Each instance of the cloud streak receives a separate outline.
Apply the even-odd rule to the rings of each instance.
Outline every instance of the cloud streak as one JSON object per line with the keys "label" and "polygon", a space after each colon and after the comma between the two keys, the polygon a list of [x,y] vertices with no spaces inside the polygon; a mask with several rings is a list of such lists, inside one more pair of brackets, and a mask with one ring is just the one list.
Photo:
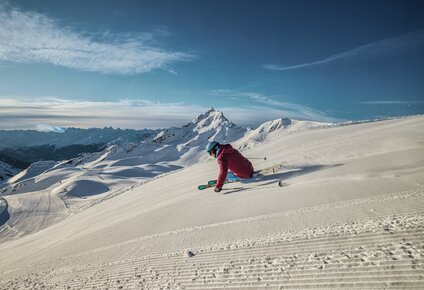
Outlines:
{"label": "cloud streak", "polygon": [[[341,120],[329,116],[323,112],[306,106],[293,103],[279,101],[272,98],[256,92],[243,92],[231,90],[214,90],[207,93],[212,96],[217,96],[230,98],[237,99],[249,99],[254,102],[258,104],[254,107],[262,107],[262,111],[267,110],[270,112],[274,112],[278,111],[279,117],[291,118],[295,119],[306,120],[320,121],[331,122],[336,122]],[[266,111],[264,115],[268,115]],[[253,107],[251,111],[254,111]]]}
{"label": "cloud streak", "polygon": [[[151,33],[137,34],[113,35],[107,33],[92,35],[80,33],[73,29],[62,25],[56,20],[36,12],[24,11],[0,3],[0,61],[22,63],[47,63],[82,71],[97,72],[108,74],[120,74],[129,75],[145,73],[155,69],[163,69],[175,73],[169,66],[177,62],[193,60],[196,56],[187,53],[170,51],[154,46],[156,36]],[[158,32],[160,36],[164,36],[164,32]]]}
{"label": "cloud streak", "polygon": [[402,54],[412,48],[422,47],[424,43],[424,29],[422,29],[402,35],[385,39],[368,44],[343,52],[336,54],[320,60],[289,66],[281,66],[273,64],[267,64],[263,65],[264,69],[281,71],[298,69],[333,63],[346,61],[355,62],[359,62],[375,58],[387,57],[394,54]]}
{"label": "cloud streak", "polygon": [[[34,129],[41,125],[55,127],[77,127],[81,128],[100,127],[114,127],[140,129],[149,128],[155,129],[185,124],[191,120],[197,115],[207,110],[207,108],[179,103],[161,103],[144,100],[97,101],[72,100],[62,99],[51,97],[43,97],[32,99],[0,98],[0,129]],[[31,106],[27,105],[31,102]]]}
{"label": "cloud streak", "polygon": [[385,100],[373,100],[369,101],[359,102],[359,104],[372,105],[407,105],[418,104],[422,104],[423,102],[404,101]]}
{"label": "cloud streak", "polygon": [[[1,97],[0,102],[0,129],[29,129],[75,127],[83,128],[98,127],[114,127],[138,129],[150,128],[148,129],[166,128],[174,126],[180,126],[186,124],[202,113],[206,112],[209,108],[205,106],[193,105],[182,103],[162,103],[143,100],[97,101],[70,100],[48,97],[29,99],[21,99]],[[226,107],[214,108],[222,111],[230,120],[238,125],[246,127],[255,127],[264,122],[283,117],[299,119],[311,119],[325,121],[331,121],[328,117],[318,111],[298,105],[285,103],[288,108],[282,108],[274,105],[270,106],[274,101],[263,96],[250,95],[253,99],[257,97],[257,104],[244,107]],[[240,93],[238,97],[250,97]]]}

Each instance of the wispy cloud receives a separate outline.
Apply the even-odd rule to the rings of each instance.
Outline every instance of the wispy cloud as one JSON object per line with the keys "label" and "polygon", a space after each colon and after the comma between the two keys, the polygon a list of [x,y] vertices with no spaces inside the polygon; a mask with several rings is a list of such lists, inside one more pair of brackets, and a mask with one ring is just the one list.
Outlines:
{"label": "wispy cloud", "polygon": [[[222,90],[213,90],[208,93],[209,95],[216,96],[239,99],[248,99],[256,103],[256,107],[260,107],[257,104],[261,104],[262,107],[261,108],[269,112],[273,112],[273,116],[277,115],[280,117],[292,118],[296,119],[321,121],[336,122],[340,120],[327,115],[326,113],[306,106],[294,103],[278,101],[268,96],[255,92],[245,92],[230,90]],[[270,114],[265,113],[266,116]],[[279,112],[276,114],[274,113]]]}
{"label": "wispy cloud", "polygon": [[76,29],[62,25],[59,21],[39,13],[30,11],[25,11],[0,3],[0,61],[23,63],[47,63],[77,70],[94,72],[120,74],[140,74],[156,69],[164,69],[176,73],[169,67],[173,63],[195,59],[194,55],[182,52],[169,51],[157,46],[156,41],[157,34],[163,37],[167,34],[158,30],[156,35],[152,32],[148,33],[115,35],[105,32],[94,35],[77,31]]}
{"label": "wispy cloud", "polygon": [[[183,103],[162,103],[143,100],[97,101],[69,100],[50,97],[27,99],[7,98],[3,96],[0,100],[0,129],[30,129],[57,130],[63,127],[77,127],[81,128],[100,127],[114,127],[140,129],[147,128],[153,129],[184,125],[210,108],[206,106],[190,105]],[[285,117],[300,119],[311,119],[325,121],[331,121],[329,117],[309,108],[289,103],[290,110],[276,106],[269,106],[269,102],[274,101],[259,98],[256,104],[243,107],[216,107],[215,109],[221,110],[230,120],[238,125],[255,127],[264,122],[278,118]]]}
{"label": "wispy cloud", "polygon": [[409,49],[423,46],[424,42],[424,29],[422,29],[402,35],[385,39],[364,45],[355,48],[347,51],[332,55],[323,59],[311,62],[288,66],[283,66],[272,64],[267,64],[262,67],[271,70],[278,70],[280,71],[297,69],[343,61],[348,61],[357,62],[375,58],[380,58],[389,56],[396,53],[400,54],[405,52]]}
{"label": "wispy cloud", "polygon": [[423,102],[405,101],[386,100],[373,100],[369,101],[359,102],[359,104],[372,105],[405,105],[418,104],[422,104]]}
{"label": "wispy cloud", "polygon": [[182,125],[193,119],[197,115],[206,111],[206,107],[191,106],[183,103],[160,103],[147,100],[94,101],[75,100],[71,100],[48,97],[31,99],[0,98],[0,129],[16,129],[64,127],[78,127],[82,128],[111,126],[114,127],[139,129],[146,128],[159,128],[170,127],[176,125]]}

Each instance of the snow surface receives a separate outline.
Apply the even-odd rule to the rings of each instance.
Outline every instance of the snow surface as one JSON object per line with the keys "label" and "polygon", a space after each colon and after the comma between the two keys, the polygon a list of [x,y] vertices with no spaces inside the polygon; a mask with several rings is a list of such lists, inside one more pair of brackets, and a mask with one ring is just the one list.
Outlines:
{"label": "snow surface", "polygon": [[[0,289],[23,288],[55,288],[170,289],[253,288],[378,288],[424,288],[424,117],[420,116],[341,126],[283,119],[271,121],[254,130],[240,128],[230,122],[219,112],[211,110],[185,126],[165,130],[151,140],[143,143],[109,147],[105,151],[58,164],[38,175],[21,176],[5,188],[9,191],[2,196],[8,201],[10,219],[0,229]],[[208,139],[216,137],[242,149],[245,156],[251,159],[256,169],[267,169],[268,174],[245,182],[227,184],[221,193],[197,190],[198,185],[216,177],[218,172],[216,161],[205,156],[204,146]],[[277,186],[280,179],[285,183],[284,187]]]}

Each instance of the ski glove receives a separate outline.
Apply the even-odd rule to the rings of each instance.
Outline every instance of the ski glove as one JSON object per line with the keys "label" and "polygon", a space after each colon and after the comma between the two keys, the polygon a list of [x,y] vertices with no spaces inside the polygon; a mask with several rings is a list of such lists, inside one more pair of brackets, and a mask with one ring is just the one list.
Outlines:
{"label": "ski glove", "polygon": [[215,187],[214,191],[216,192],[220,192],[221,190],[221,188],[217,187]]}

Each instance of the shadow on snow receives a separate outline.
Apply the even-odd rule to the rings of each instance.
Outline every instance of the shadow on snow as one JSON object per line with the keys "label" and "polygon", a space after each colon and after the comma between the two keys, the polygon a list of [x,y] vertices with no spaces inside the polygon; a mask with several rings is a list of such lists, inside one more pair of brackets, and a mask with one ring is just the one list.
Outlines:
{"label": "shadow on snow", "polygon": [[[335,164],[333,165],[310,165],[297,168],[287,172],[283,172],[264,175],[260,175],[246,180],[242,180],[238,183],[245,184],[249,184],[259,182],[266,182],[259,185],[253,186],[259,188],[263,186],[267,186],[275,183],[281,180],[286,180],[295,177],[307,174],[318,171],[336,167],[343,165],[344,164]],[[229,190],[228,192],[224,192],[224,194],[229,194],[242,191],[248,189],[243,187],[236,187],[234,188],[229,188],[224,190]]]}
{"label": "shadow on snow", "polygon": [[0,227],[6,223],[10,218],[10,216],[8,210],[8,204],[5,198],[0,197],[0,202],[1,200],[0,207]]}

